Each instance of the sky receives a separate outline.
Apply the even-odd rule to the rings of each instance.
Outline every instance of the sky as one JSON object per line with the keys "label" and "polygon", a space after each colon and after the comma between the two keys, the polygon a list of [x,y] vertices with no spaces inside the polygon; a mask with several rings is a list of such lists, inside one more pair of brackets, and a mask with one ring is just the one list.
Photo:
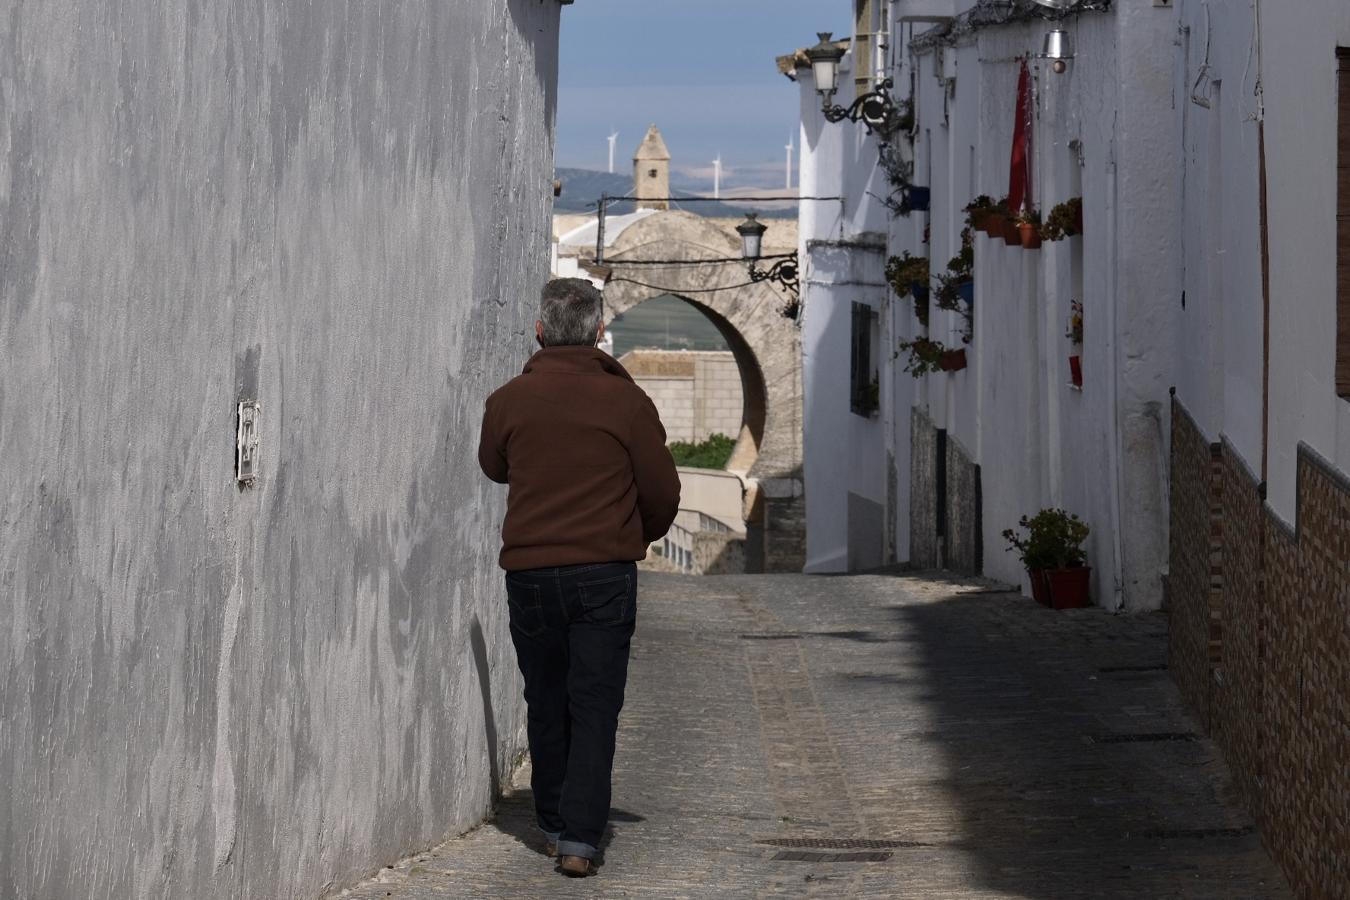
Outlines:
{"label": "sky", "polygon": [[562,11],[560,90],[557,129],[557,165],[605,170],[608,162],[607,135],[618,130],[615,172],[630,172],[632,154],[652,122],[660,127],[677,169],[705,174],[711,184],[712,160],[721,153],[725,187],[748,184],[783,188],[786,144],[798,134],[800,89],[776,71],[775,57],[815,43],[818,30],[850,34],[850,0],[579,0]]}

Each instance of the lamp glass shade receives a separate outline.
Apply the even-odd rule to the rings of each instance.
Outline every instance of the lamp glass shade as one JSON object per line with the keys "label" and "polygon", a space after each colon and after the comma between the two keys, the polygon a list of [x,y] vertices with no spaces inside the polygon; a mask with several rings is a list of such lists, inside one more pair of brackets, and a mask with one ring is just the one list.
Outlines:
{"label": "lamp glass shade", "polygon": [[1053,29],[1046,34],[1044,39],[1042,57],[1047,59],[1056,60],[1073,59],[1072,41],[1068,32],[1062,29]]}
{"label": "lamp glass shade", "polygon": [[833,42],[831,32],[818,33],[821,42],[805,51],[812,66],[816,89],[820,94],[833,94],[837,90],[839,64],[845,53]]}
{"label": "lamp glass shade", "polygon": [[762,238],[768,227],[757,221],[757,214],[751,213],[747,215],[747,220],[735,228],[742,238],[743,257],[748,260],[758,260],[762,254]]}
{"label": "lamp glass shade", "polygon": [[1079,0],[1033,0],[1038,4],[1056,10],[1062,11],[1071,9],[1079,4]]}

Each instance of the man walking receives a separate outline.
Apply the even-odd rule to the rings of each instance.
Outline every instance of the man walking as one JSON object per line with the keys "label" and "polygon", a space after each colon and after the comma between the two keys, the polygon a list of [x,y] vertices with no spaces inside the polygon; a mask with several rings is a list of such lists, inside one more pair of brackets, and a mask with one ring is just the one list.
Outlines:
{"label": "man walking", "polygon": [[487,398],[478,458],[487,478],[510,485],[499,565],[505,570],[511,633],[524,683],[537,820],[563,873],[577,878],[595,873],[594,861],[608,819],[615,737],[624,696],[630,643],[635,624],[637,589],[636,561],[645,558],[648,544],[665,535],[677,513],[680,484],[655,406],[617,361],[595,347],[603,334],[601,294],[588,281],[558,278],[545,285],[536,335],[542,349],[529,360],[521,374]]}

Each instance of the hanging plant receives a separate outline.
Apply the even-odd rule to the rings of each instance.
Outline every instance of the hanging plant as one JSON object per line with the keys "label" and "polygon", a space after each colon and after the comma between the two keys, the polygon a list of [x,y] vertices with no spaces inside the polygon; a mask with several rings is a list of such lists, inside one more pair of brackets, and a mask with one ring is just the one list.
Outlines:
{"label": "hanging plant", "polygon": [[926,327],[929,320],[929,261],[927,257],[913,257],[906,251],[901,258],[892,256],[888,261],[886,268],[886,278],[896,295],[902,298],[908,296],[913,298],[914,313],[917,319]]}
{"label": "hanging plant", "polygon": [[967,226],[974,231],[988,232],[990,218],[995,208],[995,203],[992,198],[987,195],[980,195],[973,200],[965,207]]}
{"label": "hanging plant", "polygon": [[1025,249],[1039,249],[1042,245],[1041,225],[1042,221],[1040,212],[1032,206],[1028,205],[1019,214],[1017,218],[1017,226],[1019,231],[1021,246]]}
{"label": "hanging plant", "polygon": [[945,273],[937,277],[937,286],[934,303],[938,308],[957,313],[963,317],[965,324],[962,335],[962,343],[970,343],[973,337],[974,257],[973,239],[970,229],[966,228],[962,233],[962,247],[959,253],[950,260]]}
{"label": "hanging plant", "polygon": [[1082,233],[1082,201],[1080,196],[1057,204],[1052,208],[1041,229],[1041,235],[1045,240],[1056,241]]}
{"label": "hanging plant", "polygon": [[921,336],[911,341],[901,341],[898,346],[900,351],[909,355],[904,370],[916,378],[935,372],[942,371],[943,356],[951,350],[940,342]]}

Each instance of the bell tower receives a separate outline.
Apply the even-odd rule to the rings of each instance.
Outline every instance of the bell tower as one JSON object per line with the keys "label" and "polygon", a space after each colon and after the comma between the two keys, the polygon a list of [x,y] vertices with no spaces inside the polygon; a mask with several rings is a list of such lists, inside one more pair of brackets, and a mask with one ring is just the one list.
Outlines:
{"label": "bell tower", "polygon": [[669,209],[668,204],[664,198],[670,197],[670,154],[656,125],[652,124],[634,156],[634,195],[638,209]]}

